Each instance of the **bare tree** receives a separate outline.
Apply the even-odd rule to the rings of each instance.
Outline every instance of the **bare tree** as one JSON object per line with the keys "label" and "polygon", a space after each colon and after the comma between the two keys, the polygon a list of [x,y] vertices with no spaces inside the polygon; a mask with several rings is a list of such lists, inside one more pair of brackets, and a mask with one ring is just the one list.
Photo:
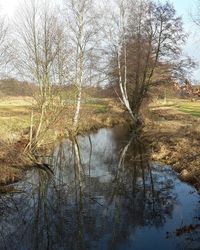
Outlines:
{"label": "bare tree", "polygon": [[57,98],[54,92],[55,88],[54,86],[63,82],[63,78],[65,74],[66,53],[63,51],[65,38],[62,22],[59,19],[52,2],[43,1],[29,0],[24,3],[20,10],[19,16],[15,22],[17,29],[16,31],[19,42],[17,46],[19,52],[16,66],[17,66],[23,76],[34,82],[38,85],[39,90],[35,97],[37,103],[37,107],[39,111],[39,116],[34,137],[30,143],[31,148],[34,149],[39,143],[50,126],[56,119],[60,111],[56,102]]}
{"label": "bare tree", "polygon": [[10,71],[12,69],[11,64],[14,58],[14,54],[12,48],[12,38],[10,34],[10,27],[8,20],[5,18],[7,17],[0,16],[0,73],[1,77],[7,77],[7,75]]}
{"label": "bare tree", "polygon": [[72,74],[72,82],[76,87],[76,106],[74,115],[73,120],[73,131],[77,132],[80,116],[81,102],[82,96],[82,92],[83,86],[87,84],[91,81],[92,75],[92,69],[94,57],[94,51],[97,50],[98,32],[99,31],[97,22],[98,16],[94,8],[94,4],[93,0],[70,0],[66,2],[67,9],[66,18],[69,30],[68,33],[70,41],[70,45],[72,49],[71,58],[71,63],[70,67]]}
{"label": "bare tree", "polygon": [[115,38],[113,53],[110,60],[111,77],[114,83],[117,83],[116,91],[122,103],[129,112],[133,123],[137,123],[140,108],[142,103],[150,88],[155,83],[155,70],[163,65],[171,65],[169,64],[180,58],[181,52],[181,46],[185,43],[186,36],[183,30],[182,22],[181,18],[177,17],[174,9],[172,5],[168,3],[162,4],[157,4],[151,1],[141,0],[119,0],[114,14],[115,26],[118,28],[117,39]]}
{"label": "bare tree", "polygon": [[[114,89],[121,102],[126,109],[129,113],[134,124],[136,122],[135,117],[131,108],[131,104],[128,96],[127,81],[127,50],[126,43],[128,28],[128,17],[129,13],[128,6],[128,1],[124,0],[119,0],[111,3],[111,4],[107,9],[108,16],[107,17],[107,21],[108,25],[104,27],[105,35],[107,39],[107,44],[108,42],[106,54],[110,54],[111,58],[108,57],[110,64],[108,67],[109,69],[109,75],[111,67],[111,73],[114,65],[115,69],[114,69],[117,82],[117,88],[114,87]],[[111,7],[112,5],[114,11],[110,11]],[[123,63],[121,62],[123,57]]]}

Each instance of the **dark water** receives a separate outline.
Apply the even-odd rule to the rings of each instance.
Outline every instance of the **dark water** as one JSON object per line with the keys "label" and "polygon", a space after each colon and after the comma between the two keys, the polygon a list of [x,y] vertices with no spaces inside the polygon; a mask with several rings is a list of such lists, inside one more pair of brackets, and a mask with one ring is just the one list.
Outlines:
{"label": "dark water", "polygon": [[[200,231],[198,227],[200,214],[200,197],[192,187],[179,181],[175,173],[168,166],[164,167],[154,163],[149,163],[147,151],[147,147],[135,136],[130,134],[123,128],[111,129],[103,129],[96,133],[89,136],[78,138],[78,143],[81,161],[80,165],[72,144],[68,141],[64,141],[56,146],[53,156],[46,159],[52,166],[54,175],[43,170],[35,169],[29,172],[25,180],[13,186],[14,190],[11,194],[0,195],[0,249],[16,250],[42,249],[121,249],[200,249]],[[180,236],[176,236],[176,230],[192,224],[196,225],[196,229],[189,232],[183,232]]]}

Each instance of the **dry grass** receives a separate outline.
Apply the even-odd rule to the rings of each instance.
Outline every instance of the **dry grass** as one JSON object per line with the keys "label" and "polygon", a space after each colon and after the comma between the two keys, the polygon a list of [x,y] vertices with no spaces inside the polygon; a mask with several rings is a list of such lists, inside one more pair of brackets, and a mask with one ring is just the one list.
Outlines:
{"label": "dry grass", "polygon": [[29,97],[9,97],[7,98],[2,98],[0,101],[0,136],[1,140],[7,143],[12,143],[21,137],[22,130],[28,128],[29,124],[30,116],[30,111],[33,100]]}
{"label": "dry grass", "polygon": [[[34,100],[29,97],[16,97],[12,97],[0,99],[0,184],[3,184],[18,180],[22,176],[23,170],[23,166],[25,163],[20,157],[20,148],[24,147],[23,142],[28,140],[28,134],[30,123],[30,116]],[[81,115],[79,127],[79,133],[84,133],[92,130],[96,130],[102,127],[111,127],[120,123],[126,123],[127,121],[124,115],[122,115],[123,111],[118,103],[113,100],[109,99],[97,100],[93,99],[83,103],[81,111]],[[67,104],[66,107],[57,121],[48,131],[45,135],[42,142],[42,147],[49,147],[57,139],[61,137],[65,137],[69,134],[67,132],[72,126],[72,118],[74,113],[74,109],[71,104]],[[36,111],[33,112],[37,115]]]}
{"label": "dry grass", "polygon": [[[8,97],[0,100],[0,136],[1,140],[7,143],[12,143],[17,140],[20,139],[23,134],[23,131],[28,129],[30,125],[30,116],[33,102],[35,101],[29,97]],[[81,115],[80,127],[80,131],[88,130],[93,127],[111,126],[122,121],[120,118],[121,114],[123,111],[118,103],[110,99],[96,100],[92,99],[92,101],[89,101],[82,104]],[[67,104],[66,108],[62,114],[58,119],[58,121],[50,131],[53,141],[56,137],[52,134],[64,134],[64,131],[72,126],[72,119],[74,112],[74,108]]]}
{"label": "dry grass", "polygon": [[[175,99],[168,104],[170,105],[159,103],[151,105],[151,114],[153,122],[150,127],[146,128],[146,132],[148,136],[154,150],[152,154],[152,159],[158,161],[162,161],[170,165],[178,172],[181,179],[185,181],[194,184],[200,191],[200,155],[199,151],[200,143],[200,118],[196,114],[200,108],[200,102],[195,103],[185,100],[179,100]],[[182,108],[187,106],[187,112]]]}
{"label": "dry grass", "polygon": [[1,173],[0,181],[0,185],[6,185],[6,184],[15,182],[19,180],[22,176],[22,171],[20,169],[9,166],[3,165],[1,163],[0,170],[0,175]]}
{"label": "dry grass", "polygon": [[[171,165],[179,173],[181,178],[186,181],[192,183],[200,190],[200,155],[199,151],[200,143],[200,119],[198,114],[200,113],[200,102],[192,102],[185,100],[174,99],[164,103],[160,101],[150,104],[150,114],[151,122],[146,126],[145,131],[149,141],[152,145],[153,150],[152,155],[153,160],[163,161]],[[16,143],[23,135],[23,131],[29,129],[30,113],[33,101],[30,97],[24,98],[20,97],[14,98],[9,97],[0,100],[0,185],[18,180],[23,175],[23,162],[19,165],[18,153],[18,149],[20,145]],[[127,123],[128,120],[119,104],[115,100],[105,99],[101,101],[92,100],[84,103],[81,110],[81,118],[79,128],[79,133],[84,133],[92,130],[96,130],[102,127],[111,127],[117,124]],[[59,137],[67,136],[67,131],[72,125],[72,118],[74,111],[73,107],[68,106],[56,124],[49,131],[43,141],[44,145],[47,146]],[[14,157],[16,161],[12,162]],[[12,147],[16,148],[14,151]]]}

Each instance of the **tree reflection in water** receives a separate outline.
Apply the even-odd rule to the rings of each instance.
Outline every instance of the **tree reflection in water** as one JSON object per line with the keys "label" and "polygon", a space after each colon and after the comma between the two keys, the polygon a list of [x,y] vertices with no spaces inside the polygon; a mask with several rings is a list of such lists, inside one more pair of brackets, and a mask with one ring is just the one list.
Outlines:
{"label": "tree reflection in water", "polygon": [[[28,173],[26,180],[15,185],[16,189],[24,192],[1,195],[0,208],[1,217],[0,228],[0,249],[116,249],[120,248],[125,249],[135,248],[140,249],[138,242],[134,240],[133,235],[137,235],[139,229],[149,227],[158,230],[163,228],[166,222],[173,217],[173,212],[178,203],[174,185],[177,176],[168,168],[163,168],[149,162],[147,146],[134,134],[127,133],[117,128],[117,130],[102,130],[98,133],[88,136],[75,138],[71,141],[63,141],[56,147],[52,157],[47,160],[49,164],[53,166],[54,175],[49,174],[42,170],[34,169]],[[164,237],[162,244],[166,244]]]}

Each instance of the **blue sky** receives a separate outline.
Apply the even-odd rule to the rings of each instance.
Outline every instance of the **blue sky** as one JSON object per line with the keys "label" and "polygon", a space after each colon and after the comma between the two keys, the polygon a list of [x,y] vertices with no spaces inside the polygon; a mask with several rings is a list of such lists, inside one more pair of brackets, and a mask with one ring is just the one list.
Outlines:
{"label": "blue sky", "polygon": [[[183,52],[184,55],[187,55],[193,58],[198,64],[199,61],[199,65],[198,65],[196,70],[194,70],[193,79],[200,81],[200,27],[197,27],[192,21],[191,17],[191,13],[195,12],[196,7],[195,7],[198,1],[199,0],[171,0],[170,2],[173,4],[177,12],[177,14],[183,18],[184,26],[185,30],[189,35],[189,37],[187,43],[184,47]],[[165,0],[161,0],[161,2],[166,2]]]}

